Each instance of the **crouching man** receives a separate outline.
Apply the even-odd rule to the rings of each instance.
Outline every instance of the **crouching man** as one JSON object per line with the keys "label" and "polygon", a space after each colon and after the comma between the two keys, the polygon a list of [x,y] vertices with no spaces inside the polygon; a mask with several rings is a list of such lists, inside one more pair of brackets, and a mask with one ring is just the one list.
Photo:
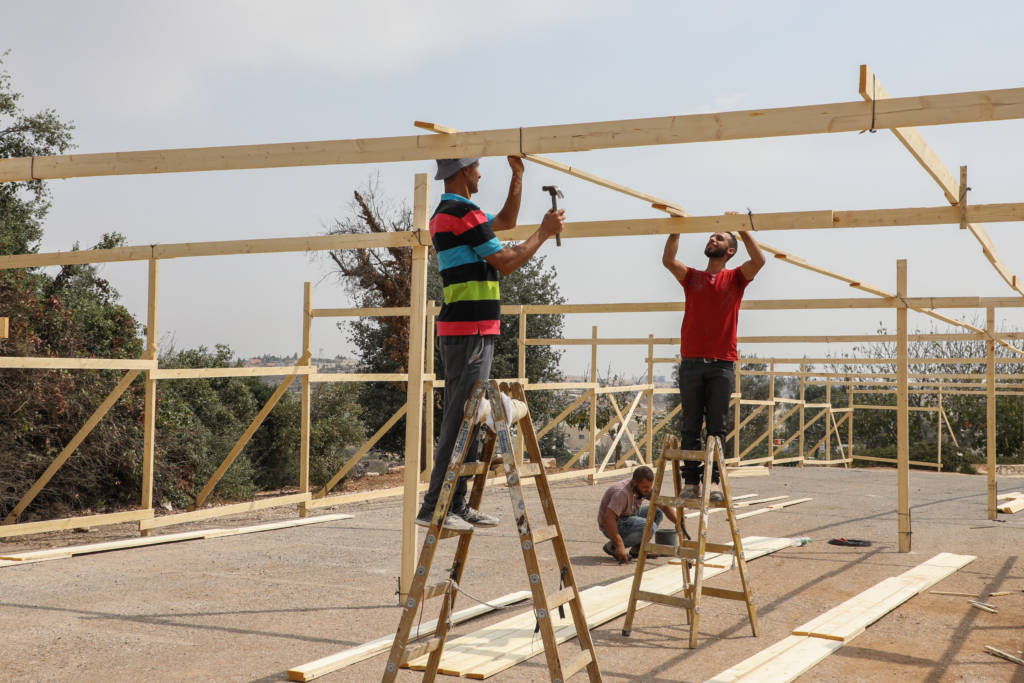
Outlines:
{"label": "crouching man", "polygon": [[[598,525],[602,532],[609,540],[603,547],[604,552],[614,557],[621,563],[627,562],[630,557],[635,558],[639,555],[639,547],[642,540],[649,507],[649,503],[644,501],[649,500],[652,492],[654,473],[650,467],[642,466],[634,470],[632,477],[616,483],[609,487],[602,497],[598,513]],[[665,515],[675,524],[677,520],[675,508],[659,505],[653,522],[656,530]]]}

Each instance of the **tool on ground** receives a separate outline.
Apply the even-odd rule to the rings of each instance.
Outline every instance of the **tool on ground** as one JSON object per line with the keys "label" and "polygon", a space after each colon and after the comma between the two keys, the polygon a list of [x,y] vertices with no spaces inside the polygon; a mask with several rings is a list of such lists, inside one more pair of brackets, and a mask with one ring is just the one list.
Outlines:
{"label": "tool on ground", "polygon": [[[602,678],[564,537],[559,524],[537,438],[521,384],[492,382],[477,381],[470,395],[431,524],[425,538],[382,679],[386,683],[395,681],[400,668],[427,654],[426,665],[414,664],[410,668],[424,669],[423,681],[435,681],[450,627],[449,620],[459,593],[473,532],[448,530],[441,526],[448,515],[453,492],[460,476],[475,475],[469,500],[469,507],[479,509],[492,462],[501,457],[514,515],[514,522],[533,598],[534,613],[543,639],[549,674],[552,681],[564,681],[585,669],[591,683],[599,683]],[[410,633],[423,602],[432,597],[443,597],[434,636],[410,644]],[[565,605],[570,609],[580,649],[575,656],[563,661],[558,650],[554,610],[564,613]],[[458,543],[451,569],[443,580],[428,585],[430,570],[440,540],[457,537]],[[548,593],[545,587],[537,545],[549,542],[560,570],[558,590]],[[466,462],[474,429],[483,416],[481,410],[486,400],[494,428],[485,430],[481,462]],[[545,517],[541,526],[532,526],[524,498],[521,480],[533,478]],[[516,423],[524,447],[523,462],[516,462],[511,426]]]}
{"label": "tool on ground", "polygon": [[[689,647],[696,648],[702,594],[745,602],[753,634],[757,637],[757,614],[753,604],[749,578],[727,476],[722,445],[719,437],[708,438],[706,451],[680,450],[674,437],[668,437],[659,458],[644,531],[622,632],[622,636],[629,636],[638,600],[684,608],[690,626]],[[640,590],[646,559],[655,554],[679,557],[682,561],[683,597]],[[681,523],[685,507],[696,508],[699,512],[695,540],[681,540],[678,546],[651,543],[657,506],[670,506],[676,508],[677,530],[686,533]],[[713,565],[705,563],[705,553],[711,551],[730,561],[738,568],[742,591],[703,587],[703,569]],[[700,498],[681,498],[681,461],[704,462]],[[731,544],[709,543],[707,526],[711,508],[725,508],[733,538]],[[661,491],[667,462],[671,464],[676,496],[662,496]],[[723,501],[710,501],[713,466],[718,464]]]}
{"label": "tool on ground", "polygon": [[[547,192],[550,194],[552,202],[552,211],[557,211],[557,198],[565,198],[558,186],[552,185],[542,186],[542,190]],[[556,245],[560,247],[561,245],[560,235],[556,234]]]}

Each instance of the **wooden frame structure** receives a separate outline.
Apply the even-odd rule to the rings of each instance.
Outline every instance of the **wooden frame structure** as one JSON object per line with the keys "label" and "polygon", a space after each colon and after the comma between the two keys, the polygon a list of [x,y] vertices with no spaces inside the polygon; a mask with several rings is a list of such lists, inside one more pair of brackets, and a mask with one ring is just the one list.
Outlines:
{"label": "wooden frame structure", "polygon": [[[424,395],[443,385],[432,376],[432,336],[425,333],[435,311],[426,301],[428,182],[425,174],[415,176],[414,229],[407,233],[299,237],[121,247],[115,249],[0,256],[0,269],[124,261],[148,261],[147,347],[141,359],[68,359],[0,357],[0,367],[30,369],[120,369],[127,374],[4,521],[0,535],[7,536],[85,525],[137,520],[141,531],[274,505],[298,504],[303,515],[311,508],[344,501],[326,494],[345,471],[315,495],[309,488],[310,385],[317,381],[406,381],[406,404],[360,451],[360,456],[404,415],[406,419],[406,463],[419,462],[422,426],[432,429],[430,410],[423,412]],[[747,310],[894,309],[897,319],[897,335],[762,336],[741,338],[739,343],[897,341],[897,368],[899,548],[910,551],[908,397],[911,390],[907,345],[912,339],[984,339],[987,347],[985,394],[988,407],[989,518],[995,519],[995,345],[1023,354],[1010,342],[1024,335],[996,333],[995,309],[1024,306],[1020,283],[1000,261],[994,245],[977,223],[1024,221],[1024,203],[967,205],[963,180],[957,184],[913,127],[1024,118],[1024,88],[889,99],[868,67],[861,67],[860,92],[865,101],[707,114],[465,132],[424,123],[430,134],[401,137],[5,159],[0,160],[0,182],[74,177],[424,160],[453,157],[518,155],[644,200],[669,217],[570,223],[561,236],[566,239],[751,229],[747,216],[690,216],[679,206],[536,155],[545,153],[720,140],[842,132],[889,127],[944,190],[949,206],[844,211],[826,210],[758,214],[757,231],[959,224],[974,235],[986,256],[1015,293],[1006,297],[909,297],[905,262],[898,262],[895,294],[819,267],[768,245],[767,250],[783,261],[847,283],[876,297],[744,301]],[[225,255],[384,247],[410,247],[413,257],[412,298],[408,307],[385,309],[313,309],[310,284],[305,284],[302,353],[294,367],[164,370],[157,361],[157,297],[161,259]],[[185,378],[279,374],[285,380],[241,436],[195,501],[194,511],[158,518],[153,515],[153,475],[157,381]],[[15,524],[17,517],[139,374],[146,373],[142,487],[139,510],[25,524]],[[592,346],[591,382],[527,385],[527,389],[561,389],[585,392],[567,411],[589,402],[591,467],[582,471],[596,478],[608,464],[608,454],[596,468],[598,397],[607,395],[617,414],[612,422],[625,424],[646,395],[648,406],[646,436],[638,442],[624,429],[614,439],[626,437],[633,452],[650,462],[653,436],[667,421],[653,425],[653,383],[654,346],[678,341],[648,338],[599,340],[596,326],[589,340],[526,339],[526,315],[547,313],[682,312],[683,303],[654,303],[503,307],[503,313],[520,315],[519,381],[525,380],[525,347],[532,344],[579,344]],[[268,500],[214,508],[200,507],[294,378],[302,377],[300,493]],[[311,319],[329,315],[410,315],[410,365],[407,373],[383,376],[321,376],[312,364]],[[596,375],[597,347],[604,342],[647,346],[648,383],[629,387],[599,387]],[[416,544],[415,501],[422,482],[416,467],[407,467],[403,490],[402,592],[410,585]],[[910,308],[969,331],[955,334],[911,335],[907,329],[907,313]],[[985,308],[988,320],[984,330],[935,312],[937,308]],[[825,438],[828,444],[846,419],[852,436],[853,404],[837,409],[829,404],[822,414],[830,423]],[[793,400],[784,419],[800,414],[799,447],[804,465],[807,402]],[[733,462],[740,464],[741,407],[756,401],[736,395],[734,405],[737,427],[733,440]],[[527,224],[502,235],[508,240],[523,239],[537,228]],[[613,394],[637,392],[624,414]],[[774,434],[776,397],[772,395],[769,425]],[[768,464],[779,464],[770,438]],[[834,464],[849,464],[849,451]]]}

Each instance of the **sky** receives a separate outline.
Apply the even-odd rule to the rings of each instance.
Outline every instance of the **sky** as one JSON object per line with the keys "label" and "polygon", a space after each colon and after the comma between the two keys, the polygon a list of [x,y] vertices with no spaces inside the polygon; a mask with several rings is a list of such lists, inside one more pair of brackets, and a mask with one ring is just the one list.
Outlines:
{"label": "sky", "polygon": [[[858,65],[867,63],[894,97],[1022,87],[1024,5],[1014,2],[719,2],[441,2],[102,1],[6,0],[0,6],[0,53],[28,112],[50,107],[75,124],[76,153],[413,135],[415,119],[471,130],[858,101]],[[352,192],[377,177],[392,200],[411,204],[414,173],[433,172],[432,161],[51,180],[53,200],[41,252],[93,246],[105,232],[118,231],[133,245],[322,234],[334,218],[349,214]],[[683,206],[692,214],[941,206],[944,194],[890,132],[881,131],[631,148],[549,156]],[[324,259],[307,253],[174,259],[161,262],[159,333],[164,349],[228,344],[241,357],[299,352],[303,282],[312,281],[314,307],[351,306]],[[908,259],[910,296],[1006,296],[1013,293],[984,258],[974,237],[952,226],[770,232],[763,240],[824,267],[894,291],[897,259]],[[660,264],[664,237],[625,237],[548,242],[539,251],[557,271],[561,293],[572,303],[678,301],[682,288]],[[1024,120],[924,127],[922,134],[955,176],[967,164],[972,203],[1024,202]],[[528,163],[520,222],[537,223],[551,202],[540,186],[558,184],[568,221],[661,217],[644,202]],[[894,311],[743,311],[738,334],[858,334],[896,328]],[[869,296],[772,258],[747,290],[746,299]],[[592,324],[606,337],[678,336],[680,313],[566,317],[566,337],[590,336]],[[131,312],[145,321],[146,263],[101,266]],[[630,377],[646,374],[646,347],[604,347],[599,352],[598,372]],[[1020,222],[986,225],[1007,267],[1024,278],[1024,236]],[[478,204],[495,213],[507,193],[509,173],[505,158],[485,158]],[[838,344],[741,345],[743,354],[814,357],[850,351]],[[352,347],[330,319],[315,321],[312,345],[315,356],[353,355]],[[701,268],[705,235],[682,236],[679,258]],[[567,351],[562,368],[570,376],[588,371],[589,349]],[[1024,313],[1008,308],[997,319],[1003,329],[1024,329]],[[931,330],[931,319],[911,312],[910,329]],[[984,311],[945,311],[983,324]],[[443,184],[431,181],[431,204],[437,204]],[[655,354],[669,357],[679,350],[663,345]]]}

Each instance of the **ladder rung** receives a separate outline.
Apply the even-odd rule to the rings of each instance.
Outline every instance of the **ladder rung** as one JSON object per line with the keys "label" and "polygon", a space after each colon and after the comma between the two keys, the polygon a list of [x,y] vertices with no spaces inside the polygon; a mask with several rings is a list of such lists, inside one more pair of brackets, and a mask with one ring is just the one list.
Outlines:
{"label": "ladder rung", "polygon": [[668,460],[699,461],[702,462],[706,459],[706,452],[697,450],[683,450],[667,448],[662,452],[662,457]]}
{"label": "ladder rung", "polygon": [[537,463],[525,463],[517,467],[520,479],[525,478],[529,478],[539,476],[541,473],[541,465]]}
{"label": "ladder rung", "polygon": [[551,525],[532,531],[532,538],[534,545],[541,542],[547,541],[559,535],[559,531],[557,525]]}
{"label": "ladder rung", "polygon": [[441,639],[437,637],[432,637],[422,643],[408,647],[403,653],[402,664],[404,665],[417,658],[434,651],[441,645]]}
{"label": "ladder rung", "polygon": [[590,664],[593,658],[590,650],[582,650],[564,667],[562,667],[562,680],[568,680],[574,675]]}
{"label": "ladder rung", "polygon": [[640,600],[672,606],[684,609],[691,609],[693,604],[692,600],[664,594],[645,591],[637,591],[637,599]]}
{"label": "ladder rung", "polygon": [[563,605],[576,598],[575,592],[571,586],[561,590],[556,593],[546,596],[546,600],[548,604],[548,608],[549,612]]}
{"label": "ladder rung", "polygon": [[[707,542],[705,542],[705,552],[713,552],[726,553],[731,555],[735,553],[734,545],[729,544],[722,544]],[[698,548],[698,542],[694,540],[688,540],[684,539],[679,542],[682,547],[696,549]]]}
{"label": "ladder rung", "polygon": [[420,601],[421,602],[434,597],[444,594],[450,584],[449,579],[441,582],[426,586],[423,591],[423,595]]}
{"label": "ladder rung", "polygon": [[486,462],[474,462],[472,463],[464,463],[460,469],[460,476],[469,476],[483,473],[487,471]]}
{"label": "ladder rung", "polygon": [[723,589],[704,586],[701,594],[714,597],[747,602],[748,600],[746,594],[741,591]]}
{"label": "ladder rung", "polygon": [[694,500],[692,499],[687,499],[668,496],[658,496],[654,502],[655,505],[662,506],[661,505],[679,508],[685,507],[687,500]]}
{"label": "ladder rung", "polygon": [[650,542],[646,546],[647,553],[655,555],[680,556],[677,551],[681,550],[677,546]]}
{"label": "ladder rung", "polygon": [[463,535],[472,533],[474,529],[472,528],[463,531],[461,530],[455,530],[443,527],[439,534],[439,539],[444,539],[454,537],[459,537]]}

